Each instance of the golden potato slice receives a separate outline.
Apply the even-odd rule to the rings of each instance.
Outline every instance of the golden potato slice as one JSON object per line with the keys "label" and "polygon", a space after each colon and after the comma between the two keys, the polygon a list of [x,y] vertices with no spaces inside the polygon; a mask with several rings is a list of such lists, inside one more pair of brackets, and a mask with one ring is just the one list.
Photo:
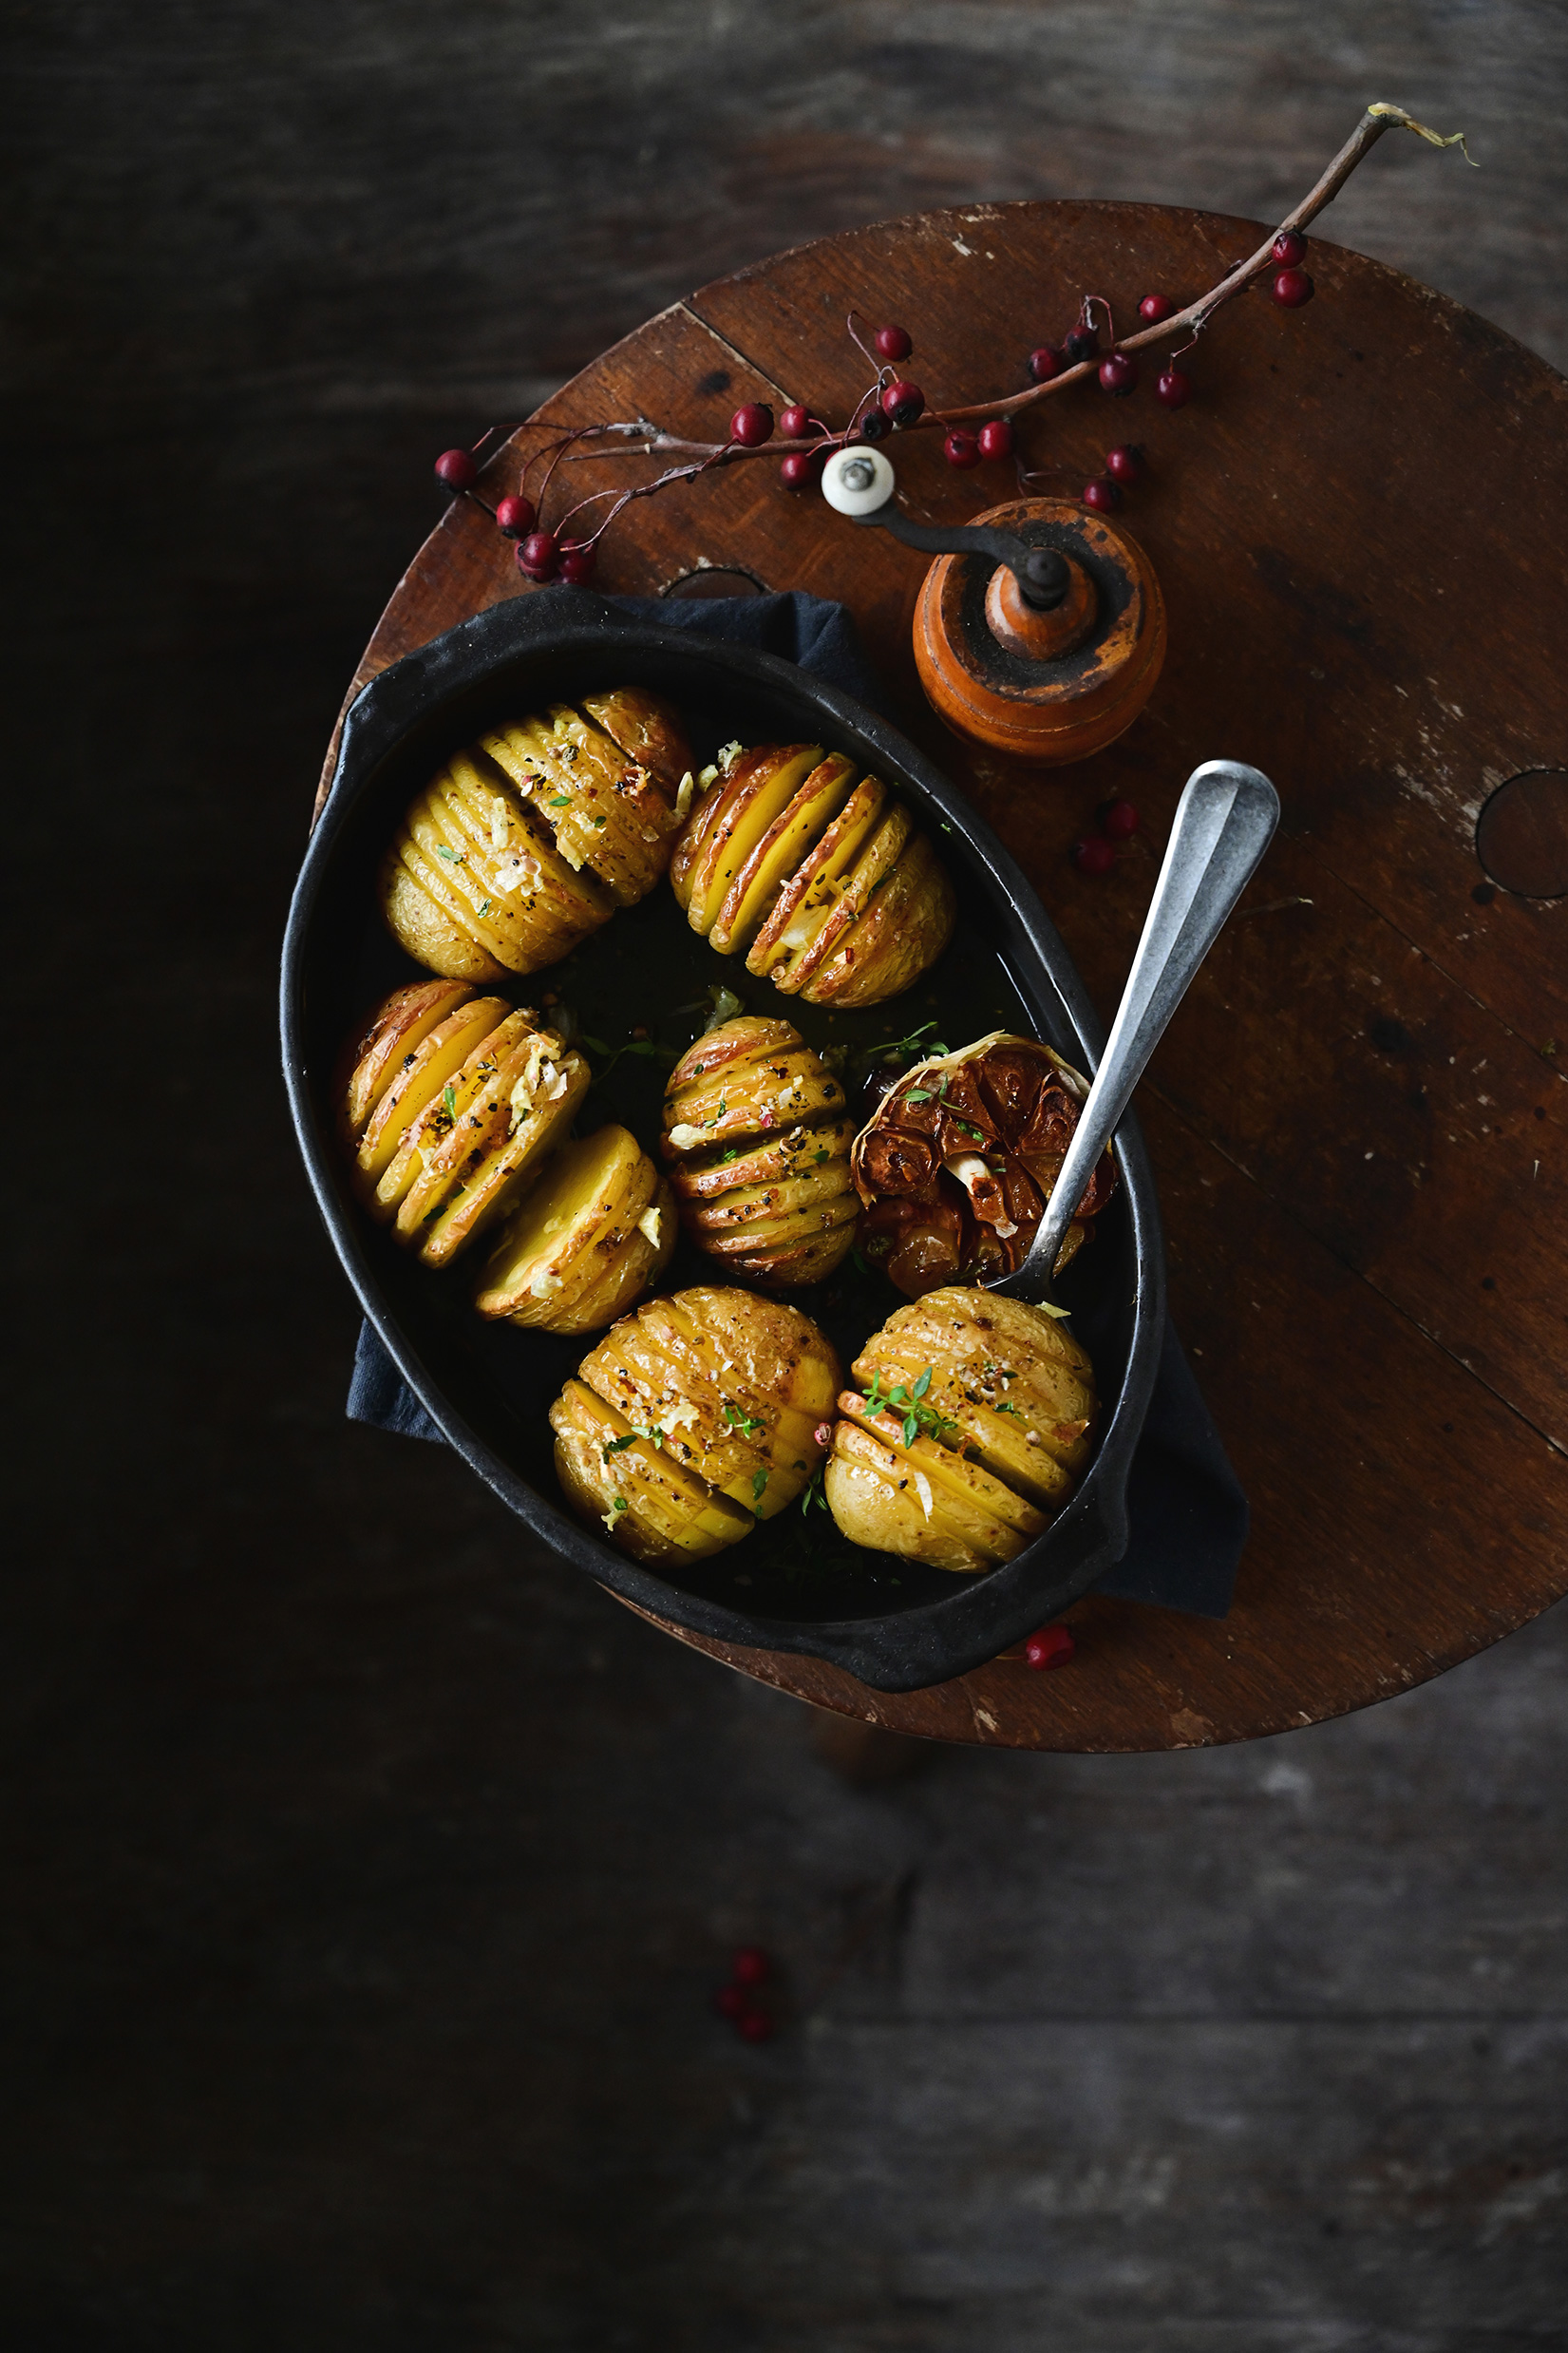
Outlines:
{"label": "golden potato slice", "polygon": [[[686,906],[691,927],[711,937],[714,921],[731,882],[768,829],[786,807],[803,781],[822,760],[821,746],[759,746],[740,754],[725,782],[722,806],[709,820],[705,813],[700,848],[690,870]],[[726,946],[713,939],[725,954],[739,949],[738,939]]]}
{"label": "golden potato slice", "polygon": [[824,1473],[823,1491],[837,1527],[853,1543],[960,1573],[980,1573],[1015,1555],[1029,1540],[992,1506],[1007,1490],[989,1479],[984,1490],[968,1495],[941,1477],[933,1458],[946,1451],[917,1438],[908,1451],[850,1419],[836,1424],[832,1451]]}
{"label": "golden potato slice", "polygon": [[850,1133],[841,1086],[788,1022],[742,1015],[700,1038],[672,1072],[665,1102],[664,1156],[674,1165],[684,1224],[699,1246],[725,1260],[730,1269],[774,1287],[822,1280],[852,1247],[860,1209],[849,1168]]}
{"label": "golden potato slice", "polygon": [[382,864],[381,894],[384,917],[402,944],[420,960],[455,977],[497,977],[506,971],[522,974],[556,960],[610,916],[614,902],[590,877],[579,876],[557,855],[548,828],[488,754],[479,751],[456,754],[409,806]]}
{"label": "golden potato slice", "polygon": [[837,752],[822,760],[811,770],[736,871],[709,928],[709,941],[724,954],[747,947],[784,887],[847,801],[856,777],[856,764]]}
{"label": "golden potato slice", "polygon": [[626,1129],[612,1125],[561,1148],[512,1215],[474,1293],[480,1314],[552,1329],[556,1306],[568,1307],[597,1285],[609,1260],[619,1251],[650,1205],[657,1181],[655,1166]]}
{"label": "golden potato slice", "polygon": [[671,703],[646,688],[620,688],[581,698],[583,712],[631,758],[649,770],[672,804],[680,785],[692,767],[692,753],[680,715]]}
{"label": "golden potato slice", "polygon": [[775,984],[787,994],[803,991],[840,946],[893,870],[915,834],[914,822],[907,811],[895,803],[887,808],[850,869],[826,887],[811,924],[809,937],[785,972],[771,975]]}
{"label": "golden potato slice", "polygon": [[818,1327],[797,1310],[746,1292],[702,1287],[648,1301],[611,1332],[579,1368],[579,1377],[633,1423],[660,1429],[678,1460],[765,1519],[797,1497],[822,1455],[834,1397],[837,1356]]}
{"label": "golden potato slice", "polygon": [[578,1380],[569,1381],[550,1412],[557,1472],[570,1506],[587,1522],[601,1522],[614,1542],[636,1560],[654,1565],[706,1557],[750,1534],[754,1516],[707,1488],[673,1459],[668,1448],[638,1433],[627,1419]]}
{"label": "golden potato slice", "polygon": [[[928,838],[915,833],[891,870],[874,883],[847,935],[826,958],[804,957],[795,971],[806,973],[799,991],[808,1001],[848,1007],[877,1003],[908,988],[946,947],[956,919],[956,899]],[[856,895],[853,878],[840,907],[848,907]]]}
{"label": "golden potato slice", "polygon": [[483,1042],[452,1091],[425,1113],[409,1139],[424,1165],[398,1206],[397,1239],[420,1242],[420,1256],[432,1265],[446,1262],[531,1185],[542,1162],[565,1135],[592,1078],[587,1063],[554,1033],[534,1031],[529,1014],[515,1030],[508,1022]]}
{"label": "golden potato slice", "polygon": [[652,1200],[590,1288],[573,1296],[570,1305],[557,1305],[549,1328],[559,1336],[597,1332],[621,1318],[658,1279],[672,1253],[679,1229],[670,1183],[660,1176]]}
{"label": "golden potato slice", "polygon": [[[436,1024],[379,1098],[360,1140],[355,1161],[356,1174],[368,1200],[398,1154],[412,1125],[460,1071],[471,1053],[512,1011],[503,998],[487,996],[468,1001]],[[398,1191],[386,1207],[388,1216],[402,1191]]]}
{"label": "golden potato slice", "polygon": [[617,905],[635,904],[665,873],[677,826],[672,809],[649,772],[631,760],[609,736],[565,705],[556,705],[545,719],[531,718],[494,731],[483,739],[484,749],[551,827],[558,853],[576,873],[586,868],[600,881]]}
{"label": "golden potato slice", "polygon": [[340,1131],[352,1150],[356,1148],[381,1097],[400,1071],[411,1065],[417,1048],[444,1017],[462,1007],[472,992],[464,982],[440,978],[407,985],[392,993],[377,1010],[364,1034],[349,1050],[347,1059],[351,1065],[340,1100]]}
{"label": "golden potato slice", "polygon": [[780,982],[814,942],[820,926],[835,907],[859,857],[884,815],[889,798],[886,787],[869,775],[859,782],[843,806],[781,893],[747,954],[747,970]]}

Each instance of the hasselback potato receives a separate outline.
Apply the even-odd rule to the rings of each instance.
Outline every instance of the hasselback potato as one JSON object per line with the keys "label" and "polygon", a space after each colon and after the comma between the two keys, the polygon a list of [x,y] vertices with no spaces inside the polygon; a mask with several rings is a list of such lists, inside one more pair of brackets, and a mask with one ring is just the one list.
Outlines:
{"label": "hasselback potato", "polygon": [[691,924],[723,954],[745,954],[748,970],[810,1001],[845,1007],[877,1003],[908,988],[941,954],[956,920],[954,894],[928,838],[879,780],[859,775],[855,762],[813,745],[729,746],[687,822],[671,862],[671,881]]}
{"label": "hasselback potato", "polygon": [[823,1480],[826,1499],[840,1530],[855,1543],[959,1572],[982,1572],[1013,1556],[1044,1529],[1070,1496],[1090,1455],[1097,1401],[1092,1364],[1062,1320],[1044,1310],[980,1289],[953,1286],[930,1292],[916,1304],[897,1310],[865,1346],[851,1371],[859,1390],[842,1393]]}
{"label": "hasselback potato", "polygon": [[799,1496],[822,1457],[841,1373],[835,1351],[817,1326],[795,1308],[739,1290],[700,1286],[649,1301],[617,1324],[584,1360],[551,1410],[557,1474],[570,1503],[584,1520],[602,1523],[617,1545],[639,1561],[655,1564],[703,1557],[735,1543]]}
{"label": "hasselback potato", "polygon": [[679,717],[666,701],[643,689],[624,688],[583,697],[580,709],[553,705],[545,716],[499,726],[449,760],[406,810],[381,867],[379,889],[385,920],[409,955],[437,974],[481,983],[526,974],[557,960],[622,906],[643,898],[667,868],[679,825],[676,810],[690,757]]}
{"label": "hasselback potato", "polygon": [[452,979],[413,983],[391,994],[349,1053],[349,1072],[340,1096],[339,1122],[356,1192],[368,1212],[432,1265],[450,1261],[530,1186],[544,1157],[563,1140],[591,1078],[588,1064],[535,1014]]}
{"label": "hasselback potato", "polygon": [[[1023,1035],[994,1031],[969,1047],[925,1059],[895,1082],[855,1141],[851,1160],[854,1182],[864,1209],[860,1240],[864,1256],[910,1298],[953,1281],[996,1281],[1026,1260],[1086,1095],[1087,1081],[1044,1044]],[[1116,1186],[1116,1161],[1107,1149],[1077,1205],[1057,1262],[1058,1272],[1077,1253]]]}
{"label": "hasselback potato", "polygon": [[676,1221],[671,1188],[627,1129],[613,1125],[568,1145],[547,1164],[502,1227],[475,1290],[475,1304],[482,1315],[564,1336],[602,1329],[627,1311],[662,1271],[675,1244]]}
{"label": "hasselback potato", "polygon": [[721,1025],[698,1039],[672,1072],[665,1099],[663,1151],[671,1167],[683,1224],[700,1247],[723,1262],[725,1270],[771,1288],[821,1281],[841,1262],[853,1244],[859,1205],[849,1174],[852,1129],[841,1086],[787,1021],[744,1015]]}

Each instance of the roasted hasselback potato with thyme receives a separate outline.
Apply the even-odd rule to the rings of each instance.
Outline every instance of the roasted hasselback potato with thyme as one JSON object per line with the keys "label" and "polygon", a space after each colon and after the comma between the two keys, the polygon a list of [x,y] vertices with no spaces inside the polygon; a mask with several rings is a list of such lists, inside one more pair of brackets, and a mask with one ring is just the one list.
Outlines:
{"label": "roasted hasselback potato with thyme", "polygon": [[1091,1361],[1058,1316],[980,1288],[939,1288],[894,1314],[866,1345],[851,1371],[859,1389],[842,1394],[824,1478],[825,1497],[841,1532],[856,1544],[961,1572],[982,1572],[1011,1558],[1043,1531],[1070,1496],[1090,1455],[1097,1399]]}
{"label": "roasted hasselback potato with thyme", "polygon": [[618,1547],[644,1563],[665,1564],[704,1557],[737,1542],[800,1495],[822,1458],[841,1373],[835,1351],[818,1327],[796,1308],[742,1290],[697,1287],[648,1301],[613,1329],[584,1361],[551,1411],[557,1474],[570,1503],[582,1519],[601,1522]]}
{"label": "roasted hasselback potato with thyme", "polygon": [[[997,1031],[954,1053],[931,1056],[895,1081],[854,1144],[850,1167],[864,1213],[860,1235],[862,1254],[910,1298],[953,1281],[993,1281],[1023,1264],[1087,1093],[1087,1081],[1048,1047],[1026,1036]],[[1079,1205],[1057,1262],[1059,1271],[1078,1252],[1116,1186],[1115,1162],[1107,1149]]]}
{"label": "roasted hasselback potato with thyme", "polygon": [[567,1336],[604,1328],[627,1311],[663,1270],[674,1247],[677,1225],[671,1187],[627,1129],[613,1125],[568,1145],[546,1165],[515,1210],[508,1217],[476,1287],[475,1305],[482,1316]]}
{"label": "roasted hasselback potato with thyme", "polygon": [[859,772],[849,758],[810,745],[732,746],[704,776],[706,789],[693,807],[671,862],[671,881],[693,928],[723,954],[745,953],[748,970],[812,1002],[846,1007],[877,1003],[905,990],[935,960],[949,940],[956,915],[954,892],[929,840],[881,782]]}
{"label": "roasted hasselback potato with thyme", "polygon": [[544,716],[502,725],[453,756],[408,806],[382,863],[379,896],[392,934],[415,959],[439,975],[481,983],[530,973],[559,958],[620,907],[640,901],[668,869],[690,757],[679,718],[668,702],[643,689],[625,688],[583,697],[580,708],[553,705]]}
{"label": "roasted hasselback potato with thyme", "polygon": [[534,1014],[454,979],[406,985],[389,996],[347,1057],[351,1066],[340,1098],[339,1122],[356,1192],[370,1214],[432,1265],[449,1262],[531,1185],[544,1157],[564,1139],[591,1076],[587,1063]]}
{"label": "roasted hasselback potato with thyme", "polygon": [[726,1272],[774,1288],[819,1281],[839,1265],[853,1244],[859,1205],[850,1178],[849,1150],[853,1131],[842,1087],[787,1021],[745,1015],[723,1023],[698,1039],[672,1072],[665,1099],[663,1150],[671,1171],[682,1221],[697,1245],[721,1262]]}

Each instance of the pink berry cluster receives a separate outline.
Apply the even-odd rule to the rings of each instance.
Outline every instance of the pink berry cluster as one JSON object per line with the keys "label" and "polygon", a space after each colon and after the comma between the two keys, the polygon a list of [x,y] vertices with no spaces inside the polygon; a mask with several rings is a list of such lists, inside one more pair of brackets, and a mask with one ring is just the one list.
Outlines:
{"label": "pink berry cluster", "polygon": [[753,2043],[770,2039],[775,2030],[774,2019],[761,2002],[760,1991],[771,1974],[769,1959],[762,1948],[752,1945],[740,1947],[733,1956],[730,1980],[717,1993],[714,2005],[721,2015],[729,2020],[742,2039]]}
{"label": "pink berry cluster", "polygon": [[1116,864],[1116,844],[1128,840],[1140,830],[1141,820],[1135,805],[1124,798],[1113,798],[1101,803],[1096,811],[1097,833],[1077,841],[1071,852],[1072,863],[1082,874],[1098,877],[1108,873]]}

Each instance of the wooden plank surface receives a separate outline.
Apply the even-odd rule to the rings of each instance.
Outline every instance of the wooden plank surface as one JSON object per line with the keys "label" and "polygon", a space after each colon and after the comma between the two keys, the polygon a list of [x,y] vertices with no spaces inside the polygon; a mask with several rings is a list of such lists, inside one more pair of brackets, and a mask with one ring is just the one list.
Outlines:
{"label": "wooden plank surface", "polygon": [[[959,777],[1027,868],[1107,1012],[1138,935],[1170,811],[1189,768],[1219,751],[1264,766],[1285,802],[1281,837],[1145,1082],[1173,1259],[1173,1302],[1255,1506],[1236,1610],[1222,1627],[1096,1601],[1073,1614],[1086,1647],[1069,1679],[1002,1661],[940,1691],[888,1698],[812,1660],[697,1645],[822,1705],[926,1736],[1100,1750],[1234,1740],[1345,1712],[1445,1667],[1535,1614],[1568,1584],[1564,1089],[1549,1049],[1568,1029],[1568,906],[1487,893],[1470,837],[1484,795],[1515,771],[1551,763],[1567,720],[1547,585],[1568,521],[1564,383],[1498,332],[1389,271],[1314,239],[1315,304],[1294,315],[1253,295],[1222,313],[1190,366],[1200,390],[1181,413],[1081,388],[1028,414],[1021,462],[1081,483],[1112,439],[1139,438],[1150,468],[1125,517],[1155,557],[1171,610],[1171,654],[1152,704],[1120,744],[1067,771],[1031,771],[959,744],[935,721],[914,684],[908,628],[923,560],[782,489],[767,459],[630,506],[602,544],[601,586],[648,594],[699,562],[743,564],[770,585],[808,585],[851,606],[900,721]],[[1150,288],[1184,301],[1257,243],[1256,225],[1152,207],[976,206],[848,234],[709,286],[606,354],[542,412],[564,425],[645,412],[680,436],[717,438],[741,397],[809,397],[831,418],[848,413],[866,374],[841,322],[876,299],[918,338],[910,366],[935,403],[1016,389],[1019,352],[1090,287],[1128,314]],[[510,550],[474,500],[456,502],[428,541],[370,641],[361,676],[496,598],[520,592]],[[909,511],[961,520],[1008,492],[1001,468],[954,477],[932,434],[893,443]],[[1109,882],[1078,878],[1065,853],[1108,794],[1134,798],[1145,827]],[[650,462],[622,456],[575,469],[587,482],[646,478]],[[485,468],[487,498],[513,484],[511,450]],[[1468,493],[1460,530],[1449,485],[1461,463]]]}

